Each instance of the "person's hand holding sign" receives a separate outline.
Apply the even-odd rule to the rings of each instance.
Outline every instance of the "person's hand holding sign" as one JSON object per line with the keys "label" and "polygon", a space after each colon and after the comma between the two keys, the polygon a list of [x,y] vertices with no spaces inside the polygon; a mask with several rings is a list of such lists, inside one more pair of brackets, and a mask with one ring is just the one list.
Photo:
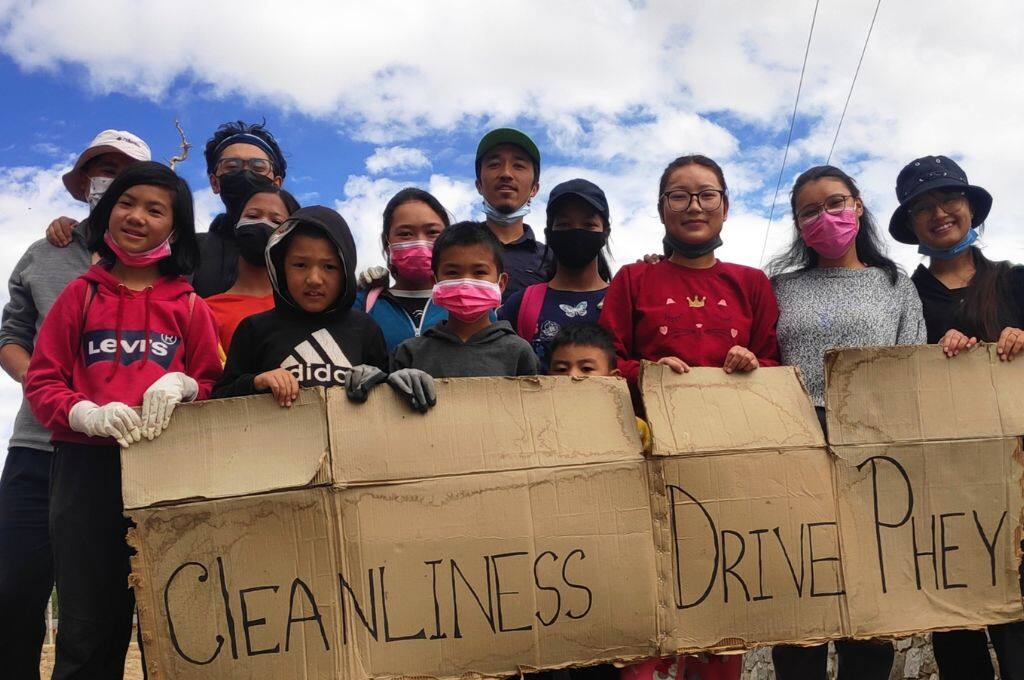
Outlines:
{"label": "person's hand holding sign", "polygon": [[270,391],[281,406],[289,408],[297,398],[299,390],[299,383],[293,374],[284,368],[279,368],[256,375],[252,385],[259,391]]}

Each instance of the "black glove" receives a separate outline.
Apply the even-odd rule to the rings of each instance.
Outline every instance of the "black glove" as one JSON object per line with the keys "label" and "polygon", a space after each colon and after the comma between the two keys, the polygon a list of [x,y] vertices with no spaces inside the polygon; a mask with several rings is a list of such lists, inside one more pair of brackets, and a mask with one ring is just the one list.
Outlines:
{"label": "black glove", "polygon": [[410,401],[412,408],[422,413],[426,413],[430,408],[436,405],[436,394],[433,377],[421,370],[412,368],[396,370],[387,377],[387,381],[397,392]]}
{"label": "black glove", "polygon": [[360,403],[366,402],[370,389],[387,380],[387,374],[375,366],[362,364],[353,367],[345,376],[345,384],[346,394],[349,400]]}

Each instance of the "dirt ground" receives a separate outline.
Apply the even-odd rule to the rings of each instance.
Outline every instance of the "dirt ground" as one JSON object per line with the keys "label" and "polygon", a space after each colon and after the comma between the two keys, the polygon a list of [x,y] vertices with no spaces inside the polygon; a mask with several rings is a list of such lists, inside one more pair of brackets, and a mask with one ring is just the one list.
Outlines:
{"label": "dirt ground", "polygon": [[[130,645],[127,656],[124,678],[126,680],[142,680],[143,677],[141,667],[139,650],[135,643]],[[48,679],[52,672],[54,660],[54,649],[53,645],[44,645],[41,658],[40,671],[41,678]]]}

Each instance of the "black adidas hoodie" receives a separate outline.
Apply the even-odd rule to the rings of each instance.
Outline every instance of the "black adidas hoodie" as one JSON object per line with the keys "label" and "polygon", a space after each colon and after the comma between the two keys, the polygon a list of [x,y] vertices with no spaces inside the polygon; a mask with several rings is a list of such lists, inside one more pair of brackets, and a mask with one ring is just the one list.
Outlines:
{"label": "black adidas hoodie", "polygon": [[[356,293],[356,249],[349,227],[337,212],[322,206],[312,206],[297,210],[271,237],[267,250],[271,266],[268,270],[274,290],[275,308],[243,319],[233,336],[223,377],[213,390],[214,398],[248,395],[256,392],[253,382],[257,374],[284,367],[295,375],[301,387],[342,385],[348,368],[361,364],[370,364],[387,371],[387,355],[383,333],[375,321],[368,315],[352,308]],[[300,225],[311,226],[322,231],[337,246],[344,275],[343,289],[333,306],[323,312],[311,314],[301,309],[287,290],[284,262],[290,232]]]}

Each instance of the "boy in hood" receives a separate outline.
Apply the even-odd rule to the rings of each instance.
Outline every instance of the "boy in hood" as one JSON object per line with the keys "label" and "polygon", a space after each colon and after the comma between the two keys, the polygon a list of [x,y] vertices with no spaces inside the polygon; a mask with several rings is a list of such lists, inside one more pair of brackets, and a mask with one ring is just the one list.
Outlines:
{"label": "boy in hood", "polygon": [[530,344],[518,336],[507,321],[492,322],[489,313],[499,305],[508,277],[503,268],[501,244],[486,227],[478,223],[462,222],[446,229],[433,244],[432,265],[436,283],[431,297],[434,303],[448,310],[450,318],[424,331],[421,336],[408,339],[397,347],[391,362],[392,373],[389,383],[412,400],[413,406],[422,410],[421,397],[425,395],[429,406],[433,401],[433,383],[421,373],[437,378],[450,377],[509,376],[537,375],[539,364]]}
{"label": "boy in hood", "polygon": [[355,297],[356,248],[347,222],[336,212],[321,205],[298,209],[271,237],[266,250],[267,264],[275,299],[275,308],[249,317],[239,324],[229,350],[223,378],[214,389],[214,397],[240,396],[269,391],[282,406],[291,406],[301,387],[345,385],[349,399],[364,401],[370,388],[386,379],[387,355],[382,331],[369,315],[352,308]]}

